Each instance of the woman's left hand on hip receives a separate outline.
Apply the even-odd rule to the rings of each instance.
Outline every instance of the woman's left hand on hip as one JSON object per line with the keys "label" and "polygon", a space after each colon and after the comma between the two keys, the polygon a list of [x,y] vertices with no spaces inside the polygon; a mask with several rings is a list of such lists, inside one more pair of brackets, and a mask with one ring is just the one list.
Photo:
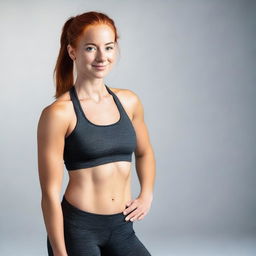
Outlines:
{"label": "woman's left hand on hip", "polygon": [[136,199],[129,201],[126,204],[126,206],[128,206],[123,212],[124,215],[126,215],[125,220],[128,221],[130,220],[131,221],[141,220],[146,216],[150,209],[153,198],[150,196],[138,196]]}

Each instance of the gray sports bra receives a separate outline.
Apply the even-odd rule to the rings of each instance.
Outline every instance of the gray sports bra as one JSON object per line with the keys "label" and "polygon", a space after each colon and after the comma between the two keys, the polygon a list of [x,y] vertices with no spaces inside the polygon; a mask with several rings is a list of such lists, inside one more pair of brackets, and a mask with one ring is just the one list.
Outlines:
{"label": "gray sports bra", "polygon": [[105,84],[107,91],[112,95],[120,114],[120,119],[115,123],[108,125],[100,125],[94,124],[87,119],[82,108],[74,86],[71,87],[69,91],[77,119],[76,125],[72,132],[65,138],[64,155],[64,163],[68,171],[100,165],[106,163],[120,161],[132,161],[132,154],[135,150],[136,146],[136,134],[132,123],[121,103],[115,93]]}

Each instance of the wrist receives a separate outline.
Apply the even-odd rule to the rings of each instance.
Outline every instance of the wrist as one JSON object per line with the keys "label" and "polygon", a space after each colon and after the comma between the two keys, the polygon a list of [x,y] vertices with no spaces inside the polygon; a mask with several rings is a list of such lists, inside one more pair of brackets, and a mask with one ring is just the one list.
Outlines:
{"label": "wrist", "polygon": [[67,252],[57,252],[53,254],[55,255],[53,256],[68,256]]}
{"label": "wrist", "polygon": [[153,192],[140,192],[139,197],[153,200]]}

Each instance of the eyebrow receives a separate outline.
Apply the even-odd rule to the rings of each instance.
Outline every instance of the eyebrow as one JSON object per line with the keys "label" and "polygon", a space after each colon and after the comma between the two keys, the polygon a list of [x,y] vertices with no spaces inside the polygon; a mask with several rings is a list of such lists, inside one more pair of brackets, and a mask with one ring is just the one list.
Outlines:
{"label": "eyebrow", "polygon": [[[96,47],[96,44],[92,43],[87,43],[83,45],[95,45]],[[106,43],[105,45],[112,44],[115,42],[108,42],[110,43]]]}

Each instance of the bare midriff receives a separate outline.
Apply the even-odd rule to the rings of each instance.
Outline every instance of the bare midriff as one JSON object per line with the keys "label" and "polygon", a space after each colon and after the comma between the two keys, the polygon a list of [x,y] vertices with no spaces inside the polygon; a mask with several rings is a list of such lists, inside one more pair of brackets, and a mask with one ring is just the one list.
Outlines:
{"label": "bare midriff", "polygon": [[69,171],[69,180],[68,185],[65,191],[65,198],[73,205],[81,210],[88,212],[100,214],[113,214],[123,212],[126,204],[131,198],[131,162],[123,161],[118,161],[99,165],[93,167]]}

